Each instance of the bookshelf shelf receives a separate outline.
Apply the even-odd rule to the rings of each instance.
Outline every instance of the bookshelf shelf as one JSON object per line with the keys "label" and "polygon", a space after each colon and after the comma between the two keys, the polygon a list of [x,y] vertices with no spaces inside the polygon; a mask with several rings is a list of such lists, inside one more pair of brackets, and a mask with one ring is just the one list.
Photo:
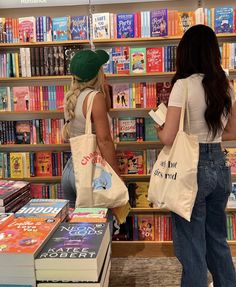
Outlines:
{"label": "bookshelf shelf", "polygon": [[131,181],[135,180],[138,181],[145,180],[143,181],[148,180],[150,179],[150,175],[144,174],[130,174],[126,175],[121,175],[122,178],[127,181]]}
{"label": "bookshelf shelf", "polygon": [[22,181],[26,181],[32,183],[49,183],[60,182],[61,180],[61,176],[53,176],[49,177],[38,177],[22,178],[5,178],[3,179],[18,181],[18,180]]}
{"label": "bookshelf shelf", "polygon": [[14,151],[20,152],[21,151],[65,151],[70,150],[70,145],[68,144],[10,144],[6,145],[0,145],[0,147],[1,151],[5,152]]}
{"label": "bookshelf shelf", "polygon": [[[174,257],[173,245],[172,241],[113,241],[112,244],[112,257]],[[228,241],[233,256],[236,256],[236,241]]]}
{"label": "bookshelf shelf", "polygon": [[[146,207],[148,208],[131,208],[130,213],[168,213],[171,212],[167,209],[164,209],[158,208]],[[234,208],[227,208],[226,211],[229,212],[236,212],[236,207]]]}
{"label": "bookshelf shelf", "polygon": [[8,111],[0,112],[0,120],[26,120],[37,119],[41,119],[54,118],[52,119],[59,118],[64,118],[64,114],[63,111],[57,110],[52,110],[47,111],[24,111],[20,112]]}
{"label": "bookshelf shelf", "polygon": [[[93,40],[94,43],[103,45],[104,44],[122,44],[143,43],[143,44],[147,43],[168,41],[178,41],[183,37],[181,36],[167,36],[163,37],[159,37],[139,38],[132,38],[110,39],[101,39]],[[39,42],[29,42],[7,43],[0,43],[0,48],[14,48],[25,47],[44,46],[69,45],[88,45],[90,44],[89,40],[69,40],[65,41],[61,41]],[[224,33],[222,34],[217,34],[217,38],[220,40],[227,40],[236,37],[236,33]]]}

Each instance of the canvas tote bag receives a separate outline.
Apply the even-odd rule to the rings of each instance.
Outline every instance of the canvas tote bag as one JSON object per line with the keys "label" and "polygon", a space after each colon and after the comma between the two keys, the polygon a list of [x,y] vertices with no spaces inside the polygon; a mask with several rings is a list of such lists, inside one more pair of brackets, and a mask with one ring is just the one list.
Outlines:
{"label": "canvas tote bag", "polygon": [[179,128],[178,132],[172,146],[164,146],[159,155],[152,171],[148,193],[148,198],[156,207],[169,209],[189,221],[190,221],[192,211],[196,197],[198,188],[197,183],[197,171],[199,155],[199,146],[198,137],[194,135],[186,133],[183,129],[184,125],[185,109],[187,112],[187,121],[190,132],[190,124],[187,100],[188,96],[188,80],[184,79],[184,101],[181,113]]}
{"label": "canvas tote bag", "polygon": [[75,178],[76,189],[77,191],[76,207],[104,207],[111,208],[123,206],[129,201],[128,190],[125,184],[101,155],[97,145],[96,135],[92,134],[91,113],[94,96],[97,94],[97,91],[88,90],[89,97],[88,97],[86,117],[85,133],[86,134],[70,138],[70,142]]}

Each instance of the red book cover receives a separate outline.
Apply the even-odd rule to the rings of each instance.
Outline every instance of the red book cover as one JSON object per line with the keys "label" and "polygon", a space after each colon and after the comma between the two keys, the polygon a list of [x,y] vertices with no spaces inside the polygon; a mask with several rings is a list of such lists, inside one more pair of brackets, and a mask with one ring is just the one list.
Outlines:
{"label": "red book cover", "polygon": [[24,18],[19,18],[19,38],[20,42],[35,42],[36,40],[36,30],[35,21],[35,17],[22,17]]}
{"label": "red book cover", "polygon": [[147,68],[146,66],[147,72],[148,73],[159,72],[163,72],[163,47],[157,47],[155,48],[147,48],[146,51],[146,62]]}
{"label": "red book cover", "polygon": [[36,167],[36,176],[43,176],[47,177],[48,176],[52,176],[52,156],[51,152],[36,152],[35,169]]}
{"label": "red book cover", "polygon": [[168,102],[171,90],[172,86],[171,88],[171,83],[169,82],[159,82],[161,83],[157,83],[156,86],[157,97],[158,105],[161,103],[164,103],[167,107],[168,103]]}

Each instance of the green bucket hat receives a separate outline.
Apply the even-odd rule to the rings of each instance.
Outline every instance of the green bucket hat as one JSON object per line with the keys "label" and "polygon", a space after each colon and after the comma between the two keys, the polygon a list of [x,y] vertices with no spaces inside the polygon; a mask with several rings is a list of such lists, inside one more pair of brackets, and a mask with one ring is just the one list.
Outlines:
{"label": "green bucket hat", "polygon": [[90,50],[82,50],[78,52],[73,56],[73,57],[70,64],[70,70],[71,74],[76,76],[80,78],[82,82],[87,82],[94,78],[97,74],[101,66],[106,63],[109,59],[109,55],[106,51],[102,50],[98,50],[94,51]]}

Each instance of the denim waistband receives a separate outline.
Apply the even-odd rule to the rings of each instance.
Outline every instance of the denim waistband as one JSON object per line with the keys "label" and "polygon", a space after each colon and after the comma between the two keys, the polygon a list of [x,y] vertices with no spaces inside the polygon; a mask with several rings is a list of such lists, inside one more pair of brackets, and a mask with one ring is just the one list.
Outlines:
{"label": "denim waistband", "polygon": [[221,152],[222,150],[221,143],[200,143],[199,146],[199,150],[200,154],[202,152]]}

